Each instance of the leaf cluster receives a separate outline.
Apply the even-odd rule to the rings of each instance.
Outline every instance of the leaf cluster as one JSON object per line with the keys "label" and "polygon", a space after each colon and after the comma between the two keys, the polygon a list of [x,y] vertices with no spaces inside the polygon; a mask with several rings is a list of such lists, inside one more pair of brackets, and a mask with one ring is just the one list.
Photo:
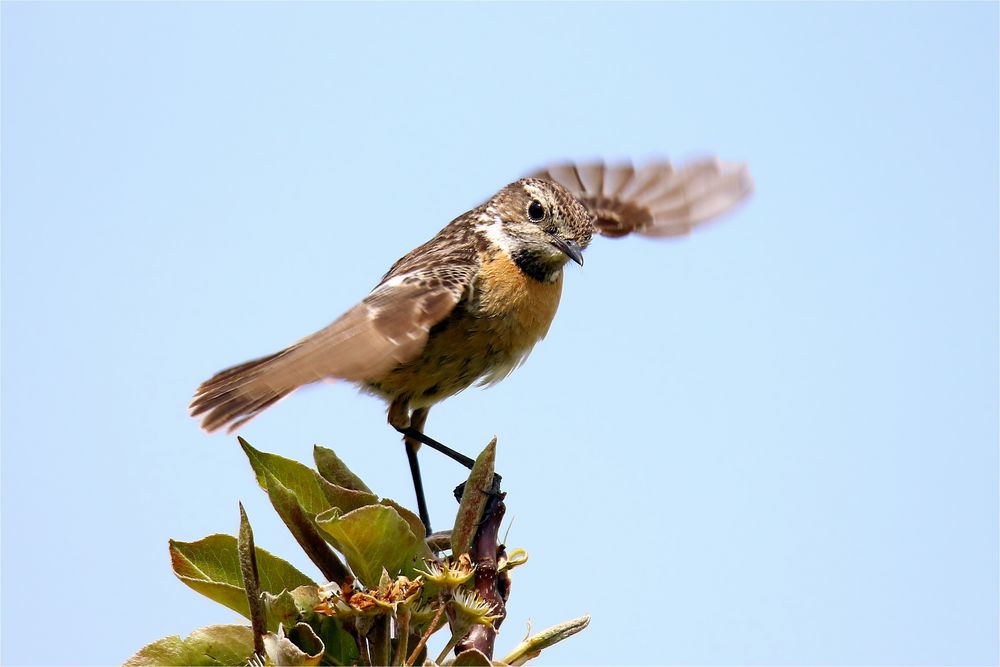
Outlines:
{"label": "leaf cluster", "polygon": [[[275,664],[304,665],[523,664],[546,647],[584,628],[590,619],[585,616],[526,639],[500,663],[476,651],[468,651],[446,662],[447,653],[475,623],[492,623],[491,609],[476,597],[468,582],[474,569],[466,554],[482,512],[482,493],[465,493],[451,536],[456,548],[446,555],[439,536],[432,542],[425,538],[425,528],[419,517],[393,500],[379,497],[328,448],[314,447],[315,470],[296,461],[258,450],[239,439],[257,480],[283,522],[326,581],[319,584],[284,560],[254,545],[251,527],[242,507],[239,536],[215,534],[194,542],[169,541],[169,551],[174,574],[189,587],[249,619],[252,625],[219,625],[203,628],[182,639],[174,635],[149,644],[130,658],[125,665],[222,665]],[[483,451],[466,485],[485,492],[492,480],[495,441]],[[435,662],[427,661],[427,638],[448,626],[452,637]],[[525,562],[527,557],[509,559],[507,569]]]}

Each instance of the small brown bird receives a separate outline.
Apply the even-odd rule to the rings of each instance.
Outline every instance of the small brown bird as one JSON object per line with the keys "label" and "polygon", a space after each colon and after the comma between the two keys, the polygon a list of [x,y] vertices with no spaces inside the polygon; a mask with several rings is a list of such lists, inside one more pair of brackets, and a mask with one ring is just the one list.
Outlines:
{"label": "small brown bird", "polygon": [[204,415],[201,427],[210,432],[225,426],[231,432],[302,385],[326,379],[348,380],[389,402],[388,423],[403,434],[422,521],[430,529],[416,454],[422,442],[471,467],[472,461],[423,434],[430,406],[475,384],[492,384],[503,379],[524,360],[536,343],[546,335],[559,303],[564,265],[571,259],[579,265],[594,233],[615,238],[632,233],[654,237],[678,236],[728,211],[751,193],[752,183],[746,166],[705,158],[676,169],[668,162],[654,162],[643,167],[563,164],[507,185],[485,203],[457,217],[430,240],[397,261],[368,296],[327,327],[277,353],[220,372],[199,387],[190,406],[192,416]]}

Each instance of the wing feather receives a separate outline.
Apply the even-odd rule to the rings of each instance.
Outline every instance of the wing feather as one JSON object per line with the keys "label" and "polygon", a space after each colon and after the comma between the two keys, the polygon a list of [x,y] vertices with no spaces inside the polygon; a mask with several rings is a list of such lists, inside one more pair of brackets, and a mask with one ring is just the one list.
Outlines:
{"label": "wing feather", "polygon": [[604,236],[617,237],[632,233],[652,237],[666,237],[686,234],[694,227],[725,214],[749,196],[754,187],[747,165],[741,163],[727,163],[714,158],[694,160],[676,169],[669,161],[656,161],[638,168],[630,164],[608,165],[601,162],[579,164],[569,163],[557,164],[535,173],[535,177],[551,179],[563,185],[594,213],[596,230]]}
{"label": "wing feather", "polygon": [[611,169],[607,170],[606,178],[602,195],[606,198],[615,198],[621,196],[625,188],[634,178],[635,170],[633,166],[629,164],[623,165],[617,169]]}
{"label": "wing feather", "polygon": [[[222,371],[198,387],[190,408],[193,416],[203,415],[202,427],[210,432],[226,425],[233,431],[298,387],[325,379],[339,379],[357,382],[374,381],[395,367],[416,358],[426,345],[430,329],[446,317],[466,294],[476,270],[475,253],[470,251],[455,255],[462,245],[430,242],[424,251],[402,258],[367,297],[331,324],[278,353]],[[442,257],[434,257],[437,247]]]}

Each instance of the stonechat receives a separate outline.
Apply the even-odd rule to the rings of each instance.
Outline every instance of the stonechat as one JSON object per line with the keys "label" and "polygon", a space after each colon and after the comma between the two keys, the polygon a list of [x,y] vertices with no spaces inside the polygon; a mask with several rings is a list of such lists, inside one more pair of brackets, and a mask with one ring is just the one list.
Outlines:
{"label": "stonechat", "polygon": [[366,297],[328,326],[271,355],[221,371],[198,387],[190,407],[192,416],[202,416],[202,427],[209,432],[226,426],[230,433],[302,385],[329,379],[347,380],[388,402],[388,423],[403,435],[421,517],[429,533],[430,527],[417,458],[420,443],[436,448],[469,467],[473,461],[423,434],[430,407],[476,383],[487,386],[503,379],[525,359],[535,344],[545,336],[559,304],[565,264],[570,260],[583,265],[583,252],[595,234],[617,238],[631,233],[652,237],[680,236],[730,210],[750,194],[753,182],[745,165],[704,158],[677,168],[662,160],[637,168],[629,164],[610,166],[600,163],[555,165],[506,186],[481,205],[453,219],[438,234],[397,261]]}

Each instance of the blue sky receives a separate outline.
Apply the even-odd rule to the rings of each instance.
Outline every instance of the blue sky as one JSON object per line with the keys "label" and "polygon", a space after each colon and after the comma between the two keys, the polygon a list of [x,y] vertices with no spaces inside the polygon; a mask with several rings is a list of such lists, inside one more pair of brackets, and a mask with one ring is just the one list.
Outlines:
{"label": "blue sky", "polygon": [[[552,160],[716,154],[751,164],[758,192],[736,215],[681,241],[598,240],[582,268],[570,267],[559,316],[527,364],[495,389],[467,391],[433,410],[427,432],[472,454],[496,434],[513,525],[507,544],[530,551],[530,564],[518,570],[499,648],[515,645],[529,620],[538,629],[589,612],[591,628],[547,654],[540,664],[995,664],[998,660],[998,9],[996,3],[550,4],[460,5],[21,3],[2,4],[2,663],[7,664],[118,664],[146,642],[235,617],[177,582],[168,568],[167,538],[190,540],[238,528],[237,499],[244,500],[260,545],[315,575],[259,490],[233,437],[203,435],[185,411],[196,384],[223,367],[274,351],[331,321],[366,293],[394,260],[512,179]],[[305,460],[316,442],[335,449],[376,491],[412,504],[405,456],[379,402],[342,384],[302,391],[253,422],[243,433],[258,448]],[[447,491],[463,476],[453,463],[426,451],[422,456],[432,515],[442,527],[455,509]]]}

